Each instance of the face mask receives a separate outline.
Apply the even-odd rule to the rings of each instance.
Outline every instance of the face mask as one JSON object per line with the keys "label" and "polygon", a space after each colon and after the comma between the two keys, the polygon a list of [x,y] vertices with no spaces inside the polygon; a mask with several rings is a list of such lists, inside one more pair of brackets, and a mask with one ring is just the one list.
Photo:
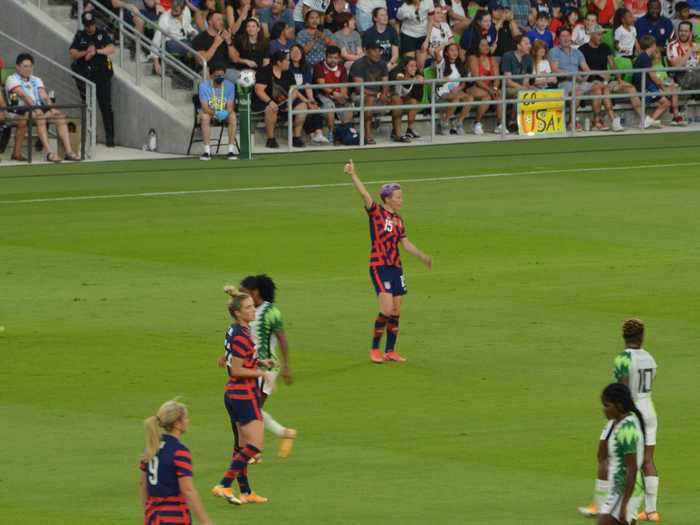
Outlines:
{"label": "face mask", "polygon": [[213,79],[216,84],[221,84],[224,80],[224,76],[217,76],[213,78]]}

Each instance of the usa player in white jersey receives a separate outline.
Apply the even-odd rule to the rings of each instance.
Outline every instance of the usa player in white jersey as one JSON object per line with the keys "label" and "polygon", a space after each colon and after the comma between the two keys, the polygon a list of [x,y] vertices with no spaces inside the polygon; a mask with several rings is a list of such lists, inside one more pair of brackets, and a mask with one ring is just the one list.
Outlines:
{"label": "usa player in white jersey", "polygon": [[623,323],[623,338],[625,342],[625,350],[616,357],[614,364],[614,375],[617,381],[628,385],[634,402],[643,416],[646,433],[645,438],[644,459],[642,469],[644,475],[645,495],[645,511],[638,516],[638,521],[646,521],[659,522],[660,518],[657,508],[657,502],[659,479],[654,460],[654,454],[658,426],[656,412],[652,400],[652,390],[657,371],[657,364],[653,357],[642,346],[644,335],[644,323],[638,319],[629,319]]}

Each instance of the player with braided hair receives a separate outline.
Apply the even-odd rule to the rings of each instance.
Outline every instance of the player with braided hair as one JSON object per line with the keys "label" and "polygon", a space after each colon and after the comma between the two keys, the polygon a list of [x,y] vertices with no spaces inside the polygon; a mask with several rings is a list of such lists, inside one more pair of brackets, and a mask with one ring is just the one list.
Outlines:
{"label": "player with braided hair", "polygon": [[[657,427],[657,417],[651,398],[651,392],[656,373],[657,366],[653,357],[642,348],[644,333],[644,323],[638,319],[629,319],[623,322],[622,333],[626,348],[614,360],[614,376],[616,380],[628,386],[632,397],[641,414],[646,429],[643,466],[645,494],[645,511],[638,516],[639,521],[660,522],[656,506],[659,482],[653,457],[656,441]],[[610,481],[606,476],[608,459],[606,440],[610,433],[612,422],[609,422],[603,430],[599,443],[598,456],[598,476],[596,480],[593,504],[578,509],[583,514],[589,516],[597,515],[610,490]]]}
{"label": "player with braided hair", "polygon": [[605,388],[601,396],[604,414],[612,423],[610,432],[607,438],[608,480],[611,485],[611,491],[602,506],[598,521],[598,525],[634,525],[644,492],[641,476],[641,467],[644,460],[644,450],[645,428],[642,414],[635,405],[628,387],[621,383],[612,383]]}

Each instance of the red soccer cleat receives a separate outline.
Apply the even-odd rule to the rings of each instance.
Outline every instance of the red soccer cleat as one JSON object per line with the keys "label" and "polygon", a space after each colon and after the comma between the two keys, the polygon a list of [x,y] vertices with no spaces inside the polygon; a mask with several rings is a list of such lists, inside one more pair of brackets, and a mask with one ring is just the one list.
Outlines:
{"label": "red soccer cleat", "polygon": [[384,358],[385,361],[404,362],[408,361],[407,360],[407,359],[403,357],[398,353],[394,351],[389,352],[385,353]]}
{"label": "red soccer cleat", "polygon": [[378,349],[374,349],[370,350],[370,358],[373,363],[380,364],[384,362],[384,357],[383,359],[382,352]]}

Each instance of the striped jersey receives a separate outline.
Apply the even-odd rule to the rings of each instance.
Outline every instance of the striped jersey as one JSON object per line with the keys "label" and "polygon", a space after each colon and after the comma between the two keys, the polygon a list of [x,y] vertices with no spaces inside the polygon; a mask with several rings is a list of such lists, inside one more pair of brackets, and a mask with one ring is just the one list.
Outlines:
{"label": "striped jersey", "polygon": [[614,363],[614,376],[617,381],[628,380],[628,384],[633,400],[637,403],[643,400],[651,400],[652,387],[656,376],[657,365],[653,357],[648,352],[643,349],[635,349],[627,348],[616,357]]}
{"label": "striped jersey", "polygon": [[371,244],[370,267],[387,266],[392,266],[401,268],[401,262],[399,250],[399,242],[406,237],[405,225],[399,214],[390,212],[380,205],[373,203],[366,211],[369,217],[369,221]]}
{"label": "striped jersey", "polygon": [[256,308],[256,320],[250,323],[251,333],[259,359],[273,359],[279,363],[278,352],[278,340],[274,333],[279,330],[283,330],[284,327],[281,313],[277,306],[272,303],[265,301]]}
{"label": "striped jersey", "polygon": [[257,379],[253,377],[249,378],[240,378],[232,376],[232,359],[235,357],[243,360],[243,368],[256,370],[258,360],[255,345],[251,337],[249,329],[238,324],[232,324],[227,331],[225,339],[225,348],[227,367],[229,377],[226,387],[226,394],[230,399],[239,400],[244,400],[253,399],[259,395]]}
{"label": "striped jersey", "polygon": [[178,479],[182,477],[189,477],[193,475],[191,454],[188,448],[172,435],[164,434],[162,438],[159,451],[149,462],[140,462],[140,468],[146,475],[146,483],[149,499],[156,502],[177,504],[185,502],[179,488]]}
{"label": "striped jersey", "polygon": [[615,422],[608,441],[608,479],[611,483],[611,493],[617,496],[622,496],[624,492],[627,469],[624,456],[636,453],[637,471],[637,477],[633,495],[640,497],[643,493],[641,470],[644,453],[644,438],[638,418],[633,414],[629,414],[620,421]]}

